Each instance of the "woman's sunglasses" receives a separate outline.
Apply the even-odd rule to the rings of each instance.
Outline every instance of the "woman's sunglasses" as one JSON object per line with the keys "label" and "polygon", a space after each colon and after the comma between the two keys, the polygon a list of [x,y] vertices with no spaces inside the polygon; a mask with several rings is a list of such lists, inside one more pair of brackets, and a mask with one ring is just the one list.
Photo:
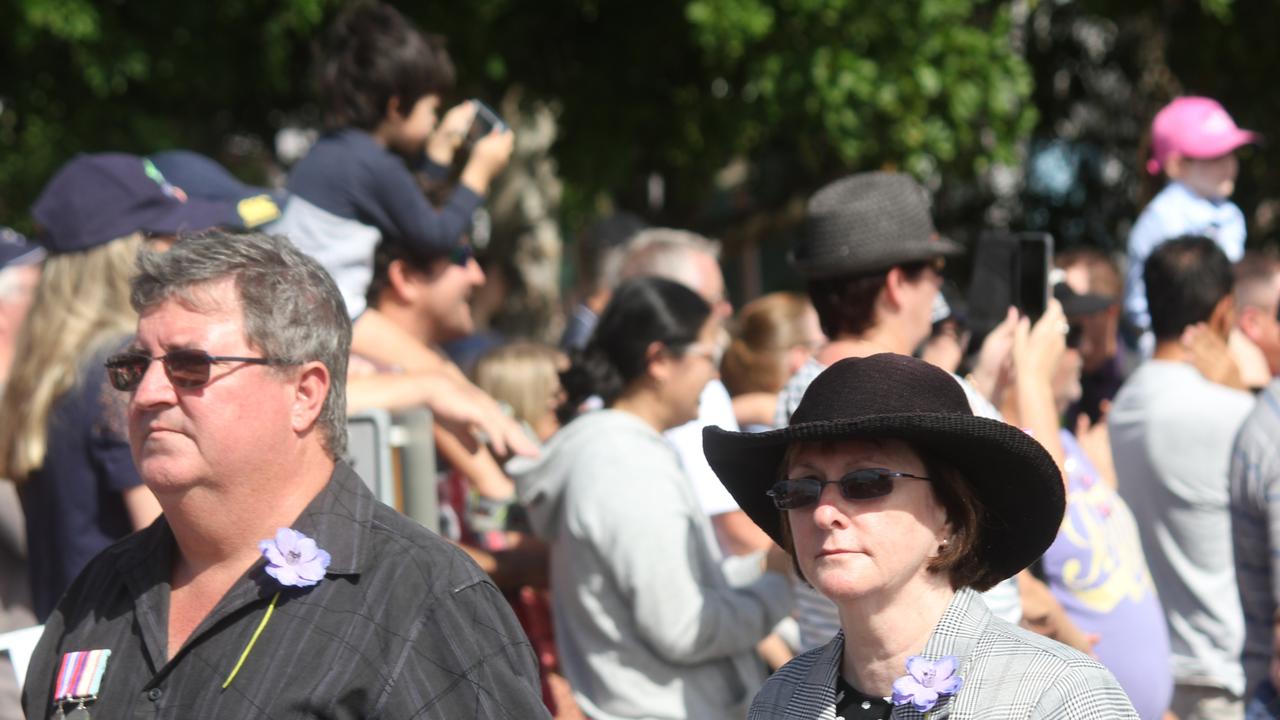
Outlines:
{"label": "woman's sunglasses", "polygon": [[886,496],[892,492],[895,477],[929,481],[929,478],[882,468],[864,468],[849,472],[837,480],[820,480],[814,477],[778,480],[766,494],[771,497],[776,507],[781,510],[799,509],[817,503],[826,485],[837,485],[843,498],[850,501],[868,500]]}
{"label": "woman's sunglasses", "polygon": [[138,387],[152,361],[159,361],[163,364],[168,379],[175,387],[191,389],[201,387],[210,381],[212,364],[236,362],[263,365],[286,365],[291,363],[267,358],[223,356],[212,356],[203,350],[193,349],[179,349],[157,358],[139,353],[125,353],[112,356],[105,363],[110,384],[117,390],[132,392]]}

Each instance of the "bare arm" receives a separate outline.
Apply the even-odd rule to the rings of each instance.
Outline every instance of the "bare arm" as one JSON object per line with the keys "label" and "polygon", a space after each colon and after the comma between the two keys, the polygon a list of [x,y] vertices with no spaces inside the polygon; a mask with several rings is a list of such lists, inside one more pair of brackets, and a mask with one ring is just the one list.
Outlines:
{"label": "bare arm", "polygon": [[1093,647],[1099,639],[1097,635],[1086,635],[1072,622],[1061,605],[1046,585],[1028,571],[1024,570],[1016,576],[1023,608],[1023,625],[1030,630],[1065,644],[1090,655]]}
{"label": "bare arm", "polygon": [[349,375],[347,391],[348,411],[353,412],[374,408],[393,410],[415,407],[427,407],[432,411],[437,422],[443,425],[464,443],[474,446],[473,432],[482,434],[497,454],[538,455],[538,449],[515,421],[505,415],[495,401],[468,381],[450,364],[436,371],[399,374]]}
{"label": "bare arm", "polygon": [[1067,324],[1060,302],[1052,299],[1044,315],[1032,326],[1025,318],[1019,321],[1014,338],[1015,389],[1021,426],[1030,432],[1050,454],[1061,472],[1065,469],[1065,454],[1059,438],[1060,426],[1052,384],[1054,375],[1065,350],[1065,334],[1062,329]]}
{"label": "bare arm", "polygon": [[134,530],[138,530],[148,527],[161,515],[161,508],[153,493],[144,485],[138,485],[122,491],[122,496]]}
{"label": "bare arm", "polygon": [[762,530],[741,510],[717,514],[711,518],[720,546],[728,555],[746,555],[768,549],[774,545],[772,539]]}
{"label": "bare arm", "polygon": [[437,450],[448,463],[464,475],[474,490],[482,497],[493,500],[513,500],[515,491],[514,483],[504,472],[487,448],[483,446],[467,447],[452,431],[438,425],[432,428]]}
{"label": "bare arm", "polygon": [[354,323],[351,352],[389,366],[393,366],[409,372],[438,371],[451,364],[445,357],[403,329],[377,310],[369,307]]}
{"label": "bare arm", "polygon": [[733,411],[740,427],[745,427],[751,425],[773,425],[777,408],[778,397],[777,393],[761,392],[752,392],[738,395],[732,398]]}

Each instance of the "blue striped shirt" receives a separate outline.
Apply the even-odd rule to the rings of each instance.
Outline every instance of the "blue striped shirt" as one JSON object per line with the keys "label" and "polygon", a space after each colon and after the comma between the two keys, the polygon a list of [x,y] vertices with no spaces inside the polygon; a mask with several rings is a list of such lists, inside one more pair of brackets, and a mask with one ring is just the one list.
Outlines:
{"label": "blue striped shirt", "polygon": [[1266,677],[1272,652],[1273,621],[1280,596],[1280,448],[1276,445],[1280,436],[1280,379],[1275,379],[1263,391],[1254,409],[1241,428],[1235,442],[1229,476],[1232,539],[1237,579],[1245,622],[1245,643],[1242,657],[1246,678],[1246,697],[1251,697],[1257,684]]}

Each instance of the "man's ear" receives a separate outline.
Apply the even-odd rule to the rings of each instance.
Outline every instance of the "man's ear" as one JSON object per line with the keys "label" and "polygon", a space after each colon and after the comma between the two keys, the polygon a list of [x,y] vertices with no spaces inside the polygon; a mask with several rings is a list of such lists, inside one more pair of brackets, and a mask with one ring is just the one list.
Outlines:
{"label": "man's ear", "polygon": [[401,109],[401,104],[399,96],[392,96],[387,102],[384,118],[396,121],[403,121],[407,118]]}
{"label": "man's ear", "polygon": [[387,269],[387,285],[395,295],[397,299],[406,302],[410,301],[415,297],[418,290],[418,272],[402,259],[396,259],[389,263]]}
{"label": "man's ear", "polygon": [[1228,337],[1235,322],[1235,306],[1234,297],[1228,294],[1217,303],[1208,321],[1209,327],[1223,339]]}
{"label": "man's ear", "polygon": [[1257,344],[1261,333],[1259,320],[1260,308],[1250,305],[1246,305],[1236,309],[1236,325],[1245,337]]}
{"label": "man's ear", "polygon": [[1182,177],[1185,171],[1185,161],[1182,155],[1176,151],[1169,153],[1163,164],[1163,168],[1165,175],[1171,179],[1178,179]]}
{"label": "man's ear", "polygon": [[896,309],[902,306],[904,294],[909,282],[907,277],[900,266],[895,266],[888,271],[885,277],[884,285],[877,299],[877,304],[882,301],[887,302],[891,308]]}
{"label": "man's ear", "polygon": [[296,384],[291,417],[292,430],[300,436],[313,428],[324,405],[332,380],[327,367],[321,362],[313,361],[302,365]]}

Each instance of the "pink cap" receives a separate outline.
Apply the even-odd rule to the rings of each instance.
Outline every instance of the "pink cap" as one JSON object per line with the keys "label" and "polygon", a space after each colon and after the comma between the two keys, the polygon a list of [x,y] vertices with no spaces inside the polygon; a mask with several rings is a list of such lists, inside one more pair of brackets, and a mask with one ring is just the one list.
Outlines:
{"label": "pink cap", "polygon": [[1207,97],[1186,96],[1176,98],[1157,113],[1152,124],[1152,157],[1146,165],[1152,175],[1160,173],[1171,153],[1176,152],[1185,157],[1201,159],[1222,156],[1246,144],[1255,142],[1261,137],[1253,132],[1239,128],[1219,102]]}

